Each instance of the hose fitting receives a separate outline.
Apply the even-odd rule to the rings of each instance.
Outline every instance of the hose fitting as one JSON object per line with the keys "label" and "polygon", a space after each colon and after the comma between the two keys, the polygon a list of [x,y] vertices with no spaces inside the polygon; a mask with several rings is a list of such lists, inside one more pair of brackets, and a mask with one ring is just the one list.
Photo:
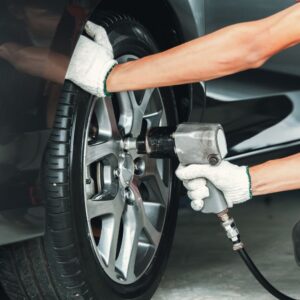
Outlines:
{"label": "hose fitting", "polygon": [[243,248],[244,246],[240,239],[240,236],[239,231],[235,223],[234,219],[229,216],[228,214],[228,210],[227,209],[222,212],[218,214],[218,216],[221,222],[221,224],[225,231],[228,238],[229,239],[232,241],[233,245],[233,250],[236,251],[237,251]]}

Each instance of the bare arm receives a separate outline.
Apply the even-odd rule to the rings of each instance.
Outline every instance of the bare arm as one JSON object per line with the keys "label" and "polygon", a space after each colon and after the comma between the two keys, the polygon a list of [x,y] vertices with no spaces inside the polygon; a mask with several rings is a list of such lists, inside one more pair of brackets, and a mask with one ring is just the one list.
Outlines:
{"label": "bare arm", "polygon": [[193,82],[210,80],[248,69],[259,67],[272,56],[277,53],[300,42],[300,4],[296,4],[276,14],[258,21],[247,22],[229,26],[210,34],[196,39],[166,51],[137,60],[116,66],[108,77],[107,86],[108,91],[115,92],[129,90],[135,90],[148,88],[182,84]]}
{"label": "bare arm", "polygon": [[290,190],[300,189],[300,153],[280,159],[272,160],[264,163],[250,168],[250,173],[252,185],[252,191],[253,195],[261,195],[278,192]]}

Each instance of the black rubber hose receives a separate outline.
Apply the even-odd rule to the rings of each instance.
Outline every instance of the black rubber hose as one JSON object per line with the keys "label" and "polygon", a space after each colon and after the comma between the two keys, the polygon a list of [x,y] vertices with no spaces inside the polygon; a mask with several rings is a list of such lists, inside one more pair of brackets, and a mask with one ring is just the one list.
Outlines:
{"label": "black rubber hose", "polygon": [[253,275],[262,286],[271,294],[278,299],[283,300],[296,300],[284,294],[279,291],[268,281],[266,279],[257,268],[256,266],[244,248],[241,249],[237,251]]}

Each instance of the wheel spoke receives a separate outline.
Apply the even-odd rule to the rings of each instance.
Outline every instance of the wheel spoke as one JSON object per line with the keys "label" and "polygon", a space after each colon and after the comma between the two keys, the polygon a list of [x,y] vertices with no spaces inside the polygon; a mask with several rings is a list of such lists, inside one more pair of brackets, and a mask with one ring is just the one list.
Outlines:
{"label": "wheel spoke", "polygon": [[[141,101],[140,106],[137,102],[135,98],[133,99],[134,103],[134,109],[135,107],[134,116],[132,130],[133,137],[134,136],[138,136],[139,132],[140,133],[142,125],[142,122],[145,116],[145,112],[152,96],[153,94],[154,89],[147,89],[144,94]],[[136,95],[132,92],[131,92],[132,98]],[[148,123],[148,127],[150,127],[149,125]]]}
{"label": "wheel spoke", "polygon": [[123,212],[124,205],[122,205],[122,201],[119,194],[115,200],[115,204],[114,215],[107,217],[102,218],[102,224],[101,237],[98,246],[99,251],[106,265],[110,270],[111,274],[115,272],[115,262],[118,242],[119,240],[119,233],[121,220]]}
{"label": "wheel spoke", "polygon": [[147,122],[148,128],[157,127],[161,124],[160,123],[162,116],[162,112],[161,110],[150,114],[145,115],[144,118]]}
{"label": "wheel spoke", "polygon": [[120,137],[116,121],[114,110],[111,99],[107,98],[101,98],[96,101],[94,109],[98,124],[98,129],[99,139],[103,141],[113,137],[117,138]]}
{"label": "wheel spoke", "polygon": [[114,200],[95,201],[96,200],[87,200],[86,202],[87,212],[87,216],[89,220],[90,220],[96,217],[114,213]]}
{"label": "wheel spoke", "polygon": [[139,107],[140,112],[144,115],[146,111],[146,109],[153,94],[154,90],[155,89],[146,89],[140,104]]}
{"label": "wheel spoke", "polygon": [[132,103],[132,100],[130,96],[129,92],[122,92],[117,95],[118,99],[119,109],[120,111],[119,126],[123,128],[125,136],[126,135],[127,135],[131,132],[133,124],[134,115]]}
{"label": "wheel spoke", "polygon": [[168,188],[164,183],[162,179],[160,178],[159,174],[155,173],[157,174],[153,175],[153,179],[157,185],[159,190],[159,192],[162,198],[164,203],[166,203],[168,200]]}
{"label": "wheel spoke", "polygon": [[141,234],[142,228],[141,216],[139,216],[139,212],[136,206],[128,206],[123,218],[123,238],[121,247],[119,255],[116,262],[116,267],[117,269],[125,280],[134,280],[135,276],[135,267],[138,245],[139,238]]}
{"label": "wheel spoke", "polygon": [[[146,209],[146,212],[150,207],[148,206],[156,206],[156,211],[157,211],[162,208],[161,205],[160,205],[156,203],[144,203],[145,207],[145,211],[144,209],[143,214],[143,227],[146,233],[152,244],[155,248],[157,248],[159,244],[161,234],[154,226],[150,220],[149,216],[145,212]],[[157,207],[158,205],[161,207]]]}
{"label": "wheel spoke", "polygon": [[113,154],[117,155],[119,151],[119,145],[116,141],[112,140],[108,140],[110,141],[105,142],[88,145],[86,151],[86,165],[89,165],[94,162],[98,161],[108,155]]}
{"label": "wheel spoke", "polygon": [[165,184],[159,173],[156,162],[154,159],[149,158],[145,158],[146,169],[144,174],[141,178],[142,181],[146,182],[150,189],[152,194],[157,195],[161,198],[162,202],[165,203],[168,201],[169,192],[169,188]]}
{"label": "wheel spoke", "polygon": [[[119,125],[123,128],[125,136],[130,133],[134,136],[138,136],[140,132],[143,120],[146,110],[155,89],[146,89],[142,97],[141,103],[139,105],[136,97],[136,93],[132,91],[120,93],[118,98],[120,110],[120,114]],[[152,123],[159,124],[159,120],[161,119],[162,111],[150,113],[146,118]]]}

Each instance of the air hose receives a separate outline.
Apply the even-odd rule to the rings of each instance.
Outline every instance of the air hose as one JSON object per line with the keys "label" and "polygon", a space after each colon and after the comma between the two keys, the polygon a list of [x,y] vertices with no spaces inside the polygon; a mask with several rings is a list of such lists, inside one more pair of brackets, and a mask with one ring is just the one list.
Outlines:
{"label": "air hose", "polygon": [[232,241],[233,245],[233,250],[238,253],[250,271],[259,283],[272,295],[276,298],[282,300],[297,300],[290,297],[281,292],[274,287],[262,274],[256,266],[248,254],[244,247],[244,245],[241,241],[239,232],[233,219],[229,217],[227,210],[217,215],[221,221],[222,226],[225,230],[228,238]]}
{"label": "air hose", "polygon": [[254,263],[250,257],[245,249],[246,248],[242,248],[238,250],[237,251],[247,266],[250,271],[259,283],[271,294],[278,299],[283,300],[296,300],[284,294],[278,290],[263,276]]}

